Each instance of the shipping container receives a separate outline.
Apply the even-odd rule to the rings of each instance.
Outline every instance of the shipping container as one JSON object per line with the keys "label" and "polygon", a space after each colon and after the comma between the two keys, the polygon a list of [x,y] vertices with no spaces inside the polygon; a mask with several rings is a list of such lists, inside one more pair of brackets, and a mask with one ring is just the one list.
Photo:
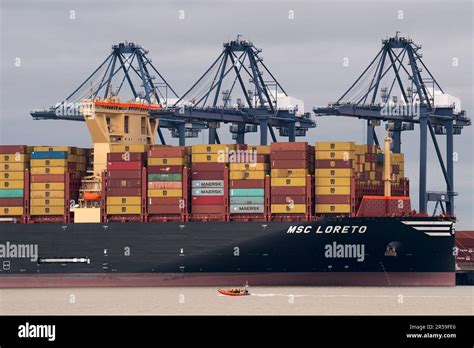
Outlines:
{"label": "shipping container", "polygon": [[62,206],[46,206],[40,207],[42,206],[35,207],[31,207],[30,210],[30,214],[33,215],[64,215],[65,213],[65,209],[64,205]]}
{"label": "shipping container", "polygon": [[323,186],[350,186],[351,184],[351,178],[347,177],[348,178],[320,178],[316,177],[315,179],[315,183],[316,187]]}
{"label": "shipping container", "polygon": [[224,178],[224,171],[192,171],[191,175],[193,180],[223,180]]}
{"label": "shipping container", "polygon": [[106,176],[110,179],[140,179],[141,177],[141,170],[121,170],[117,171],[108,171]]}
{"label": "shipping container", "polygon": [[148,174],[161,174],[165,173],[172,174],[181,174],[183,170],[184,166],[180,165],[173,166],[169,165],[148,165],[147,170]]}
{"label": "shipping container", "polygon": [[106,191],[107,196],[115,197],[130,196],[141,196],[141,188],[108,188],[107,186]]}
{"label": "shipping container", "polygon": [[5,179],[14,180],[24,180],[24,172],[0,172],[0,180],[7,180]]}
{"label": "shipping container", "polygon": [[231,189],[246,188],[263,188],[265,185],[265,180],[231,180],[229,186]]}
{"label": "shipping container", "polygon": [[354,142],[317,142],[316,141],[315,146],[316,151],[354,151],[356,150],[356,146]]}
{"label": "shipping container", "polygon": [[265,178],[265,174],[266,175],[264,171],[231,171],[230,174],[230,179],[233,180],[247,180],[245,179],[254,180],[262,180]]}
{"label": "shipping container", "polygon": [[355,163],[353,160],[349,159],[350,160],[316,160],[315,163],[315,167],[318,168],[352,168]]}
{"label": "shipping container", "polygon": [[141,170],[142,166],[143,166],[142,162],[138,161],[133,161],[128,162],[108,162],[107,166],[107,170],[110,171],[115,171],[115,170],[119,171],[126,170],[126,171],[131,170],[137,170],[137,171]]}
{"label": "shipping container", "polygon": [[149,182],[148,185],[148,189],[182,189],[182,182],[180,181],[164,181],[162,182]]}
{"label": "shipping container", "polygon": [[63,183],[32,183],[30,187],[31,191],[49,191],[64,190],[65,188],[65,184]]}
{"label": "shipping container", "polygon": [[229,199],[229,203],[232,205],[255,205],[264,204],[265,202],[265,196],[251,197],[231,196]]}
{"label": "shipping container", "polygon": [[351,202],[351,195],[332,194],[326,195],[318,195],[318,193],[315,197],[315,203],[318,204],[350,204]]}
{"label": "shipping container", "polygon": [[70,155],[66,152],[60,151],[42,151],[44,152],[38,151],[33,151],[31,154],[31,159],[33,160],[50,159],[54,159],[61,160],[59,159],[67,160],[69,156]]}
{"label": "shipping container", "polygon": [[169,205],[178,206],[183,206],[184,202],[183,198],[181,197],[149,197],[147,200],[148,206],[156,205],[171,206]]}
{"label": "shipping container", "polygon": [[315,191],[316,195],[350,195],[351,193],[351,187],[349,186],[345,187],[345,186],[327,186],[319,187],[321,186],[316,186]]}
{"label": "shipping container", "polygon": [[27,163],[1,163],[0,166],[0,171],[24,171],[27,167]]}
{"label": "shipping container", "polygon": [[328,177],[345,178],[353,176],[354,172],[353,169],[343,168],[338,168],[336,169],[316,169],[315,172],[315,177],[317,178]]}
{"label": "shipping container", "polygon": [[132,215],[130,214],[136,215],[141,214],[141,206],[139,205],[129,205],[125,206],[116,205],[112,206],[107,206],[107,214],[112,215]]}
{"label": "shipping container", "polygon": [[224,205],[218,204],[220,205],[202,205],[194,204],[196,205],[192,205],[192,213],[195,214],[225,214],[225,209]]}
{"label": "shipping container", "polygon": [[126,196],[122,197],[107,197],[107,205],[111,206],[116,205],[140,205],[141,203],[141,197],[131,196],[127,197]]}
{"label": "shipping container", "polygon": [[140,161],[138,162],[143,162],[145,158],[146,158],[145,153],[140,153],[126,152],[124,153],[108,153],[107,156],[107,161],[110,162],[131,162],[129,161],[135,162]]}
{"label": "shipping container", "polygon": [[271,164],[271,168],[274,169],[282,169],[297,168],[302,169],[309,168],[310,166],[308,161],[306,160],[273,160],[272,158]]}
{"label": "shipping container", "polygon": [[333,213],[351,213],[351,205],[349,204],[316,204],[316,214]]}
{"label": "shipping container", "polygon": [[214,172],[218,171],[223,172],[226,167],[226,163],[215,163],[209,162],[211,163],[192,163],[192,168],[193,172]]}
{"label": "shipping container", "polygon": [[262,204],[248,204],[246,205],[230,205],[230,212],[231,214],[242,213],[264,213],[265,211],[265,206]]}
{"label": "shipping container", "polygon": [[65,180],[65,176],[62,174],[45,174],[41,175],[31,175],[30,178],[30,182],[33,183],[42,183],[61,182]]}
{"label": "shipping container", "polygon": [[282,186],[278,186],[276,187],[271,187],[271,195],[305,195],[306,193],[306,187],[299,186],[293,187]]}
{"label": "shipping container", "polygon": [[148,157],[151,158],[174,158],[185,157],[190,152],[188,147],[172,147],[158,148],[154,148],[152,147],[148,152]]}
{"label": "shipping container", "polygon": [[139,179],[110,179],[106,182],[107,187],[116,188],[140,188],[141,186],[141,180]]}
{"label": "shipping container", "polygon": [[31,159],[30,164],[31,167],[67,167],[68,165],[68,160],[66,159]]}
{"label": "shipping container", "polygon": [[158,166],[165,165],[182,166],[186,164],[187,162],[185,158],[149,158],[148,160],[148,164],[153,166],[157,165]]}
{"label": "shipping container", "polygon": [[192,180],[191,184],[192,186],[192,188],[223,188],[224,186],[224,181],[222,180]]}
{"label": "shipping container", "polygon": [[110,148],[112,153],[122,153],[126,152],[135,153],[142,153],[148,151],[150,145],[143,144],[123,145],[118,144],[114,144],[110,146]]}
{"label": "shipping container", "polygon": [[0,189],[23,189],[24,187],[24,181],[22,180],[0,180]]}
{"label": "shipping container", "polygon": [[269,169],[269,164],[263,163],[231,163],[229,166],[230,171],[265,171]]}
{"label": "shipping container", "polygon": [[75,154],[77,149],[76,147],[62,146],[34,146],[33,148],[33,152],[64,152],[70,154]]}
{"label": "shipping container", "polygon": [[225,198],[222,194],[222,196],[194,196],[193,195],[191,204],[194,205],[223,205],[225,200]]}
{"label": "shipping container", "polygon": [[192,145],[192,154],[205,154],[216,153],[220,151],[225,152],[231,151],[232,150],[241,149],[245,148],[241,145],[233,144],[204,144],[202,145]]}
{"label": "shipping container", "polygon": [[229,190],[229,194],[230,196],[243,197],[250,197],[263,196],[265,195],[265,191],[262,187],[261,189],[257,188],[258,189],[231,189]]}
{"label": "shipping container", "polygon": [[308,144],[305,142],[275,142],[271,144],[271,151],[307,151],[308,149]]}
{"label": "shipping container", "polygon": [[148,206],[148,213],[151,214],[164,214],[162,215],[171,214],[180,214],[183,212],[181,208],[177,205],[156,205],[154,206]]}
{"label": "shipping container", "polygon": [[65,192],[64,190],[62,191],[31,191],[30,194],[30,198],[43,198],[41,199],[50,198],[65,198]]}
{"label": "shipping container", "polygon": [[182,190],[180,189],[148,189],[147,194],[148,192],[148,197],[182,197]]}
{"label": "shipping container", "polygon": [[306,213],[306,205],[304,204],[271,204],[271,213]]}
{"label": "shipping container", "polygon": [[271,176],[274,178],[306,178],[308,171],[307,169],[272,169],[271,172]]}
{"label": "shipping container", "polygon": [[24,197],[24,193],[23,189],[0,189],[0,198],[22,198]]}
{"label": "shipping container", "polygon": [[272,151],[271,156],[271,160],[301,160],[308,161],[311,155],[307,152],[285,151]]}
{"label": "shipping container", "polygon": [[204,196],[223,195],[224,193],[224,189],[222,188],[193,188],[192,191],[192,195],[195,196]]}
{"label": "shipping container", "polygon": [[32,198],[34,199],[30,199],[30,205],[33,206],[64,206],[65,204],[65,200],[61,198]]}
{"label": "shipping container", "polygon": [[225,156],[218,154],[194,154],[193,152],[192,157],[192,162],[195,163],[205,163],[209,162],[214,163],[219,163],[223,164],[227,162]]}
{"label": "shipping container", "polygon": [[271,185],[272,187],[279,186],[292,186],[290,187],[297,186],[306,186],[306,178],[271,178]]}
{"label": "shipping container", "polygon": [[0,206],[0,216],[16,216],[23,215],[24,211],[23,206],[18,207],[8,206],[9,207]]}
{"label": "shipping container", "polygon": [[182,179],[182,174],[172,173],[162,173],[160,174],[148,174],[148,181],[151,182],[170,181],[181,181]]}
{"label": "shipping container", "polygon": [[272,195],[271,198],[271,204],[305,204],[306,202],[306,195]]}
{"label": "shipping container", "polygon": [[47,174],[62,175],[67,172],[68,168],[66,167],[32,167],[31,170],[31,174],[34,175],[43,175]]}
{"label": "shipping container", "polygon": [[6,207],[19,206],[23,206],[24,202],[23,203],[23,198],[0,198],[0,207]]}
{"label": "shipping container", "polygon": [[18,154],[0,154],[0,162],[7,163],[16,163],[21,162],[19,163],[26,162],[29,160],[29,156],[24,154],[16,153]]}
{"label": "shipping container", "polygon": [[262,154],[270,154],[271,152],[271,146],[267,145],[247,145],[247,150],[254,151],[258,152],[257,153],[257,155]]}
{"label": "shipping container", "polygon": [[28,147],[25,145],[0,145],[0,154],[15,154],[17,153],[24,154],[28,153]]}

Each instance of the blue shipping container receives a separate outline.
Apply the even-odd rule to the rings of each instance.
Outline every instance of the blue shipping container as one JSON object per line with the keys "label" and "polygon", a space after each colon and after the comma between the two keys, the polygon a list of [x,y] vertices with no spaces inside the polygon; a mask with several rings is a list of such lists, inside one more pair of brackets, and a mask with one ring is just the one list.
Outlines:
{"label": "blue shipping container", "polygon": [[66,159],[68,158],[68,154],[67,152],[57,151],[43,151],[37,152],[39,151],[33,151],[31,154],[31,159]]}
{"label": "blue shipping container", "polygon": [[230,192],[230,196],[247,197],[251,197],[264,196],[264,189],[250,189],[244,188],[246,189],[231,189]]}

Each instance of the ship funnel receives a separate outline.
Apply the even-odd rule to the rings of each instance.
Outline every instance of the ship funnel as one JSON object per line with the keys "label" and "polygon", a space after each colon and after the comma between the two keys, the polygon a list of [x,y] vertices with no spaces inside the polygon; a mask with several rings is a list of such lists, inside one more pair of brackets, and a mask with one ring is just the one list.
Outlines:
{"label": "ship funnel", "polygon": [[390,148],[392,140],[390,136],[387,135],[384,139],[384,174],[383,178],[384,182],[384,196],[391,196],[391,153]]}

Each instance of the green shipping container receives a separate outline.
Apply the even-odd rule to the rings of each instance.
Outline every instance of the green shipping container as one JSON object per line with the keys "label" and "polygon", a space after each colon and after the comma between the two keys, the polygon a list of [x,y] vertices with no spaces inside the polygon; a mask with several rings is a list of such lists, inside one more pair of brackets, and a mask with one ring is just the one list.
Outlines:
{"label": "green shipping container", "polygon": [[181,181],[182,179],[182,174],[176,173],[171,173],[169,174],[148,174],[148,181],[152,182],[157,181]]}
{"label": "green shipping container", "polygon": [[24,194],[24,193],[23,189],[0,189],[0,198],[23,198]]}
{"label": "green shipping container", "polygon": [[234,196],[230,197],[230,204],[233,205],[259,205],[264,204],[264,198],[263,196],[257,197],[245,197]]}
{"label": "green shipping container", "polygon": [[244,188],[246,189],[231,189],[230,192],[230,196],[245,197],[253,197],[264,196],[264,189],[250,189]]}

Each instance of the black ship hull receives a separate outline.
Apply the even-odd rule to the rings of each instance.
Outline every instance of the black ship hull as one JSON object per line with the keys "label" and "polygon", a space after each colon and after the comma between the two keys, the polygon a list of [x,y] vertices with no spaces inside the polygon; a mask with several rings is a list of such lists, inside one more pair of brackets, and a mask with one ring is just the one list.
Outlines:
{"label": "black ship hull", "polygon": [[454,230],[452,221],[440,218],[404,217],[379,217],[375,218],[338,218],[312,222],[296,222],[234,223],[224,222],[148,223],[68,224],[0,224],[0,283],[2,287],[48,286],[133,286],[230,285],[247,281],[252,285],[444,285],[455,286]]}

